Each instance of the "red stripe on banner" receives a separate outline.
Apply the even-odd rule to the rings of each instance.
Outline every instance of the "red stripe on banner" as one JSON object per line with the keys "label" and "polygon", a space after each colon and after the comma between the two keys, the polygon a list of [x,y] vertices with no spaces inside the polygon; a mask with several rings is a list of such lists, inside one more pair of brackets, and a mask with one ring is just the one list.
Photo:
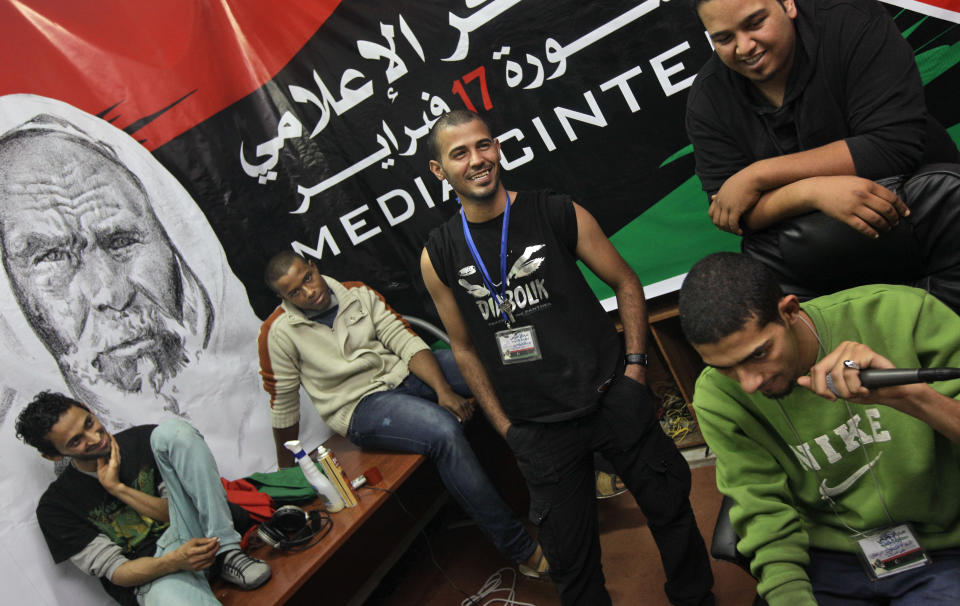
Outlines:
{"label": "red stripe on banner", "polygon": [[185,96],[174,111],[166,112],[133,134],[152,150],[265,84],[299,51],[339,4],[341,0],[220,0],[214,3],[191,0],[165,0],[158,2],[131,2],[127,0],[93,0],[85,2],[36,0],[0,0],[0,52],[4,58],[0,87],[0,94],[31,93],[59,99],[95,115],[114,107],[105,117],[121,128],[161,111]]}
{"label": "red stripe on banner", "polygon": [[923,0],[922,3],[952,11],[960,13],[960,0]]}

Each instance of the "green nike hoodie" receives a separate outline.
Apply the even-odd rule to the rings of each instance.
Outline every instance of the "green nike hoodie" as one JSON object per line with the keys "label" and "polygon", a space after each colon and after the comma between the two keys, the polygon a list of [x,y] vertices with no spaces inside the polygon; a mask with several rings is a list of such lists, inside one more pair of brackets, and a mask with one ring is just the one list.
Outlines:
{"label": "green nike hoodie", "polygon": [[[695,387],[694,405],[704,438],[717,455],[717,487],[736,502],[730,516],[740,539],[738,550],[751,559],[751,571],[759,579],[758,590],[771,606],[816,604],[806,572],[809,547],[848,552],[856,551],[850,530],[866,531],[890,524],[883,503],[896,523],[911,522],[922,546],[929,550],[960,546],[960,447],[915,418],[885,406],[849,404],[850,413],[842,401],[830,402],[799,386],[779,400],[744,392],[737,382],[708,367],[700,376]],[[960,318],[937,299],[916,288],[873,284],[810,300],[801,307],[810,316],[827,353],[847,339],[865,344],[901,368],[949,366],[960,367]],[[960,380],[932,384],[938,392],[955,398],[960,392]]]}

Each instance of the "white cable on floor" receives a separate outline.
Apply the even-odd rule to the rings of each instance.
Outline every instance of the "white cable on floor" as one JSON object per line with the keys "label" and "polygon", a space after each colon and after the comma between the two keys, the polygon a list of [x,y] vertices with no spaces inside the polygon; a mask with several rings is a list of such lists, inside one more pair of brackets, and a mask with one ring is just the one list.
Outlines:
{"label": "white cable on floor", "polygon": [[[502,604],[505,606],[536,606],[531,603],[516,601],[515,596],[517,577],[517,573],[515,569],[509,567],[505,567],[498,570],[489,577],[475,595],[465,599],[461,602],[461,606],[475,606],[481,604],[481,600],[489,597],[488,601],[482,602],[482,606],[489,606],[493,604]],[[512,572],[513,577],[509,587],[500,587],[503,580],[503,573],[506,571]],[[499,592],[507,592],[506,597],[490,596]]]}

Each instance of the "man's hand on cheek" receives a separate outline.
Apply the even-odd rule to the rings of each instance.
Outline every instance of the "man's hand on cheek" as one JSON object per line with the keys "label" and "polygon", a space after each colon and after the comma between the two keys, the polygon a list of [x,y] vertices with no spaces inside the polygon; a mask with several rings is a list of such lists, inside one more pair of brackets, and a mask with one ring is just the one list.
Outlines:
{"label": "man's hand on cheek", "polygon": [[111,434],[110,439],[111,447],[110,456],[97,459],[97,473],[98,479],[101,484],[108,493],[113,494],[121,484],[119,477],[120,451],[115,438]]}

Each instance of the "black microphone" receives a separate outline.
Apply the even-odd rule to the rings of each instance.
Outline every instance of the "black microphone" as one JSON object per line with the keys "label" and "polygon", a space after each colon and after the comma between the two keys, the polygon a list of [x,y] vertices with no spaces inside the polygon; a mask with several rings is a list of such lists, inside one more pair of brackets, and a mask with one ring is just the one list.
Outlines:
{"label": "black microphone", "polygon": [[859,377],[861,384],[868,389],[873,389],[885,387],[918,383],[929,383],[960,378],[960,368],[941,368],[915,369],[868,369],[860,370]]}

